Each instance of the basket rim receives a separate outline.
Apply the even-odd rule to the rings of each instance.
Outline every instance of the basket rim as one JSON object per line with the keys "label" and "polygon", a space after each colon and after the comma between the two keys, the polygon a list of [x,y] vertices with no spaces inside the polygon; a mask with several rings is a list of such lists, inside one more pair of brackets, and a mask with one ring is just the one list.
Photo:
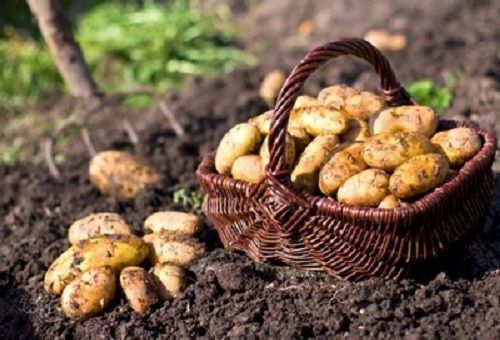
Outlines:
{"label": "basket rim", "polygon": [[[477,175],[479,170],[491,166],[497,147],[497,140],[494,135],[471,122],[441,119],[439,123],[438,131],[461,127],[465,127],[473,129],[481,136],[483,144],[479,152],[459,169],[457,174],[450,180],[406,206],[394,209],[383,209],[376,207],[367,207],[347,205],[327,196],[320,195],[298,190],[288,185],[282,187],[294,196],[299,196],[305,208],[314,209],[320,213],[331,214],[347,219],[355,219],[359,221],[373,221],[374,218],[382,220],[389,220],[397,224],[410,216],[415,216],[426,214],[452,195],[471,176]],[[204,156],[196,172],[198,176],[207,176],[220,182],[233,186],[247,193],[254,192],[267,181],[277,182],[268,171],[265,178],[260,183],[249,183],[216,173],[213,163],[215,151],[211,151]]]}

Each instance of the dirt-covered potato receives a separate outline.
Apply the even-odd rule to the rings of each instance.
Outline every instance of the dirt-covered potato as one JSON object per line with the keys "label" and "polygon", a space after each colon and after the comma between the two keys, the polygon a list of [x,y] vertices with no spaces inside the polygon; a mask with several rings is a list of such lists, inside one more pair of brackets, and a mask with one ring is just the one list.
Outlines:
{"label": "dirt-covered potato", "polygon": [[319,176],[319,187],[322,193],[329,196],[333,196],[344,182],[351,177],[363,170],[367,167],[362,157],[363,143],[345,143],[336,148],[335,152],[333,155],[323,167],[320,171]]}
{"label": "dirt-covered potato", "polygon": [[156,233],[145,235],[143,239],[149,248],[149,257],[152,264],[162,263],[166,263],[183,267],[191,264],[205,253],[205,246],[194,238],[185,235],[177,234],[167,231],[161,231]]}
{"label": "dirt-covered potato", "polygon": [[111,150],[100,152],[91,159],[89,167],[89,173],[90,181],[104,194],[123,199],[127,199],[134,198],[138,192],[148,186],[156,183],[160,180],[160,176],[158,172],[134,156],[126,152],[116,151]]}
{"label": "dirt-covered potato", "polygon": [[161,298],[166,299],[170,299],[177,296],[181,293],[187,288],[188,284],[188,280],[185,272],[183,268],[177,266],[171,265],[165,263],[161,263],[154,266],[152,275],[158,289],[159,294]]}
{"label": "dirt-covered potato", "polygon": [[109,266],[113,269],[118,271],[127,266],[132,266],[140,264],[147,256],[149,251],[148,247],[141,238],[131,235],[123,235],[115,234],[100,236],[78,242],[62,254],[54,262],[49,268],[45,276],[44,286],[46,291],[55,294],[60,294],[66,285],[73,280],[75,276],[90,269],[102,266]]}
{"label": "dirt-covered potato", "polygon": [[265,166],[260,156],[254,155],[246,155],[238,158],[234,163],[231,170],[231,174],[233,178],[239,180],[250,183],[259,183],[264,179],[265,175]]}
{"label": "dirt-covered potato", "polygon": [[176,233],[188,235],[195,235],[200,229],[202,224],[200,219],[196,214],[174,211],[159,211],[161,212],[156,212],[147,217],[144,223],[144,229],[155,233],[164,230]]}
{"label": "dirt-covered potato", "polygon": [[385,170],[391,172],[397,167],[412,157],[423,154],[435,152],[429,139],[425,136],[417,133],[398,132],[393,134],[380,134],[368,138],[364,144],[363,157],[366,163],[371,167]]}
{"label": "dirt-covered potato", "polygon": [[479,135],[472,129],[462,127],[436,133],[432,138],[431,141],[435,148],[446,156],[451,167],[458,167],[464,164],[468,160],[478,153],[481,148],[481,140]]}
{"label": "dirt-covered potato", "polygon": [[328,133],[341,134],[345,132],[348,128],[348,119],[344,113],[330,106],[322,105],[321,106],[305,107],[292,110],[296,114],[300,116],[301,125],[310,135],[315,136]]}
{"label": "dirt-covered potato", "polygon": [[358,119],[350,119],[347,131],[340,137],[342,142],[363,142],[367,140],[370,136],[368,124],[366,121]]}
{"label": "dirt-covered potato", "polygon": [[432,153],[428,154],[415,156],[396,168],[390,179],[390,183],[389,188],[392,194],[400,198],[410,198],[425,193],[442,184],[445,180],[449,170],[449,166],[445,156],[437,153]]}
{"label": "dirt-covered potato", "polygon": [[299,108],[304,107],[315,106],[320,105],[320,104],[317,99],[311,96],[307,95],[302,95],[298,96],[294,104],[293,108]]}
{"label": "dirt-covered potato", "polygon": [[[296,147],[294,138],[287,132],[285,142],[286,142],[285,151],[286,162],[290,167],[294,164],[296,156]],[[269,147],[268,142],[268,136],[267,136],[261,146],[259,154],[263,164],[265,167],[269,163],[270,157]]]}
{"label": "dirt-covered potato", "polygon": [[96,236],[116,234],[132,234],[132,229],[121,217],[121,216],[115,213],[96,213],[87,216],[76,221],[69,227],[68,234],[69,240],[72,245],[82,240],[88,239]]}
{"label": "dirt-covered potato", "polygon": [[337,195],[339,202],[341,202],[349,205],[362,206],[378,206],[383,199],[389,194],[389,175],[382,170],[376,169],[368,169],[362,171],[345,181],[339,189]]}
{"label": "dirt-covered potato", "polygon": [[330,157],[339,142],[338,137],[334,134],[323,134],[314,138],[308,146],[304,150],[291,174],[291,180],[297,188],[305,189],[311,192],[314,192],[318,186],[318,175],[321,168]]}
{"label": "dirt-covered potato", "polygon": [[152,278],[146,270],[140,267],[131,266],[125,268],[121,271],[119,280],[128,302],[131,308],[136,312],[140,314],[146,313],[150,308],[154,304],[159,300],[157,288]]}
{"label": "dirt-covered potato", "polygon": [[242,123],[236,125],[227,132],[222,139],[217,149],[215,159],[215,166],[218,173],[225,175],[230,173],[234,161],[239,157],[254,152],[259,146],[261,142],[261,135],[258,129],[253,125],[249,123]]}
{"label": "dirt-covered potato", "polygon": [[284,73],[279,70],[275,70],[268,73],[264,78],[261,83],[259,91],[260,97],[265,100],[269,105],[276,99],[278,95],[280,90],[284,83],[286,78]]}
{"label": "dirt-covered potato", "polygon": [[412,132],[422,134],[430,138],[436,131],[438,123],[438,117],[430,107],[414,105],[416,106],[404,106],[389,108],[382,111],[372,116],[369,123],[370,133],[373,135],[386,133],[391,134],[398,132]]}
{"label": "dirt-covered potato", "polygon": [[116,275],[110,266],[102,266],[96,268],[90,269],[76,277],[72,282],[67,285],[62,294],[61,299],[61,304],[62,310],[68,317],[76,319],[85,319],[98,314],[108,307],[114,298],[116,293]]}
{"label": "dirt-covered potato", "polygon": [[404,205],[398,197],[392,194],[390,194],[383,199],[378,206],[378,208],[385,209],[395,209],[400,207]]}
{"label": "dirt-covered potato", "polygon": [[345,85],[335,85],[321,90],[318,96],[318,101],[336,108],[344,110],[350,117],[363,120],[367,120],[375,113],[384,108],[385,104],[383,98],[373,93],[366,91],[361,91]]}
{"label": "dirt-covered potato", "polygon": [[295,128],[289,127],[288,129],[288,133],[292,136],[295,142],[296,154],[298,154],[302,152],[311,141],[311,135],[308,134],[305,129],[301,128]]}

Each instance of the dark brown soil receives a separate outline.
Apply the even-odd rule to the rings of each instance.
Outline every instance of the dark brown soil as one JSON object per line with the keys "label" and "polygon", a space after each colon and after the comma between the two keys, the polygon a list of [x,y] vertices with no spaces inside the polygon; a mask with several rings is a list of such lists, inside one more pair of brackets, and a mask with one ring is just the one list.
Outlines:
{"label": "dark brown soil", "polygon": [[[203,83],[191,82],[180,92],[169,94],[166,98],[190,137],[181,141],[158,116],[148,116],[142,122],[140,147],[136,150],[166,175],[162,183],[129,202],[119,202],[102,196],[90,185],[87,173],[88,158],[83,154],[74,154],[63,167],[65,181],[59,182],[52,180],[43,166],[25,165],[14,167],[0,166],[0,337],[4,339],[17,338],[74,338],[83,339],[106,338],[175,338],[179,337],[238,338],[370,337],[421,338],[500,338],[500,176],[496,180],[496,195],[485,224],[471,242],[430,268],[419,280],[391,281],[372,279],[356,283],[345,282],[317,273],[300,272],[285,267],[255,264],[243,255],[224,251],[209,224],[203,237],[212,251],[190,268],[191,285],[179,298],[159,304],[147,315],[139,316],[130,311],[122,294],[115,305],[102,315],[83,322],[70,321],[58,311],[58,299],[43,292],[43,275],[50,263],[68,246],[67,227],[72,221],[91,212],[106,211],[119,212],[140,234],[142,222],[148,214],[161,209],[186,209],[172,202],[172,194],[178,188],[197,190],[194,172],[202,154],[213,148],[226,130],[232,125],[264,110],[266,106],[257,96],[258,83],[269,69],[279,67],[288,71],[307,49],[317,43],[348,35],[362,35],[367,28],[387,27],[404,31],[410,40],[407,51],[388,54],[403,83],[425,76],[440,82],[442,72],[459,70],[461,74],[455,93],[456,99],[448,116],[474,120],[500,135],[500,56],[498,52],[500,37],[500,3],[496,1],[439,1],[400,2],[396,1],[364,2],[346,1],[316,1],[309,7],[295,6],[295,1],[263,2],[233,1],[240,17],[255,28],[248,33],[247,45],[263,60],[261,66],[246,70],[239,70],[226,77]],[[367,66],[344,58],[331,64],[309,82],[308,91],[314,91],[326,84],[345,82],[373,88],[375,82]],[[298,23],[307,17],[318,23],[312,35],[306,39],[295,34]],[[134,150],[123,136],[117,135],[105,144],[109,148]],[[500,161],[496,161],[495,170],[500,172]]]}

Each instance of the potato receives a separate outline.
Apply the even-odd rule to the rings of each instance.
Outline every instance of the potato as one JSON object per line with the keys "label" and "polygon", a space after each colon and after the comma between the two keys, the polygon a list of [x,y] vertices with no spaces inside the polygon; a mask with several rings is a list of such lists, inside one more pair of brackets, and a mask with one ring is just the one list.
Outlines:
{"label": "potato", "polygon": [[376,169],[368,169],[358,173],[350,178],[342,184],[338,191],[337,197],[340,202],[350,205],[361,206],[377,206],[389,193],[389,175],[382,170]]}
{"label": "potato", "polygon": [[323,105],[322,106],[306,107],[292,110],[297,115],[299,115],[301,125],[310,135],[315,136],[328,133],[341,134],[347,130],[348,126],[348,118],[340,111],[329,106]]}
{"label": "potato", "polygon": [[151,305],[155,304],[159,299],[157,288],[152,278],[144,268],[131,266],[125,268],[121,271],[119,280],[128,302],[131,308],[136,312],[140,314],[144,314],[150,309]]}
{"label": "potato", "polygon": [[152,264],[163,263],[180,266],[188,266],[195,261],[205,253],[205,246],[193,238],[185,235],[176,234],[168,231],[161,231],[156,233],[145,235],[143,239],[150,249],[150,260]]}
{"label": "potato", "polygon": [[398,51],[404,49],[406,46],[407,41],[406,36],[400,33],[392,33],[388,31],[376,29],[368,31],[363,38],[381,50],[387,50]]}
{"label": "potato", "polygon": [[54,262],[49,268],[45,276],[44,286],[46,291],[56,294],[60,294],[62,290],[77,275],[90,269],[106,265],[118,271],[127,266],[139,265],[147,256],[149,249],[142,239],[132,235],[105,235],[81,241],[74,245],[61,255]]}
{"label": "potato", "polygon": [[397,196],[390,194],[383,199],[378,206],[378,208],[385,209],[394,209],[399,208],[399,207],[404,205]]}
{"label": "potato", "polygon": [[128,153],[119,151],[103,151],[94,156],[90,161],[89,170],[90,181],[98,188],[101,193],[122,199],[128,199],[133,198],[137,195],[139,191],[150,185],[157,183],[160,179],[159,173],[134,156]]}
{"label": "potato", "polygon": [[421,134],[398,132],[393,134],[381,134],[370,137],[364,144],[363,157],[366,163],[371,167],[385,170],[391,172],[397,167],[407,160],[414,156],[434,152],[433,146],[428,138]]}
{"label": "potato", "polygon": [[216,152],[215,161],[215,166],[218,173],[224,175],[229,174],[234,161],[239,157],[251,153],[257,149],[261,142],[261,135],[258,129],[254,125],[247,123],[242,123],[236,125],[227,132],[221,141]]}
{"label": "potato", "polygon": [[321,90],[318,96],[318,100],[323,103],[345,111],[350,117],[363,120],[367,120],[375,113],[384,108],[385,102],[382,97],[367,91],[362,91],[343,85],[335,85]]}
{"label": "potato", "polygon": [[372,116],[369,123],[370,133],[374,135],[386,133],[387,134],[392,134],[398,132],[412,132],[422,134],[430,138],[436,131],[438,123],[438,117],[431,108],[424,106],[418,106],[404,106],[389,108],[378,113]]}
{"label": "potato", "polygon": [[261,157],[256,155],[246,155],[238,158],[234,163],[231,170],[231,174],[233,178],[239,180],[250,183],[258,183],[262,181],[265,177],[265,166],[262,161]]}
{"label": "potato", "polygon": [[320,105],[320,104],[317,99],[311,96],[305,95],[300,95],[302,96],[298,96],[295,102],[293,107],[294,109],[297,108],[315,106]]}
{"label": "potato", "polygon": [[[286,163],[290,166],[294,165],[296,155],[296,151],[295,140],[291,135],[287,133],[286,135],[285,144],[286,142],[285,151]],[[260,149],[260,157],[264,166],[268,164],[270,159],[270,155],[268,141],[268,137],[266,137],[263,142]]]}
{"label": "potato", "polygon": [[259,91],[260,97],[265,100],[268,104],[272,103],[277,97],[281,88],[284,83],[286,78],[284,73],[279,70],[275,70],[268,73],[264,78],[261,83]]}
{"label": "potato", "polygon": [[412,158],[396,168],[390,179],[389,188],[392,194],[400,198],[410,198],[425,193],[442,184],[445,180],[449,170],[449,166],[445,156],[437,153],[421,155]]}
{"label": "potato", "polygon": [[367,167],[361,154],[363,149],[363,143],[346,143],[339,146],[333,155],[320,171],[319,176],[319,187],[322,193],[329,196],[333,196],[344,182],[351,177],[363,170]]}
{"label": "potato", "polygon": [[108,307],[114,298],[116,293],[116,276],[113,270],[108,266],[100,266],[84,272],[75,278],[72,282],[67,285],[62,294],[61,299],[61,304],[62,310],[68,317],[76,319],[85,319],[98,314]]}
{"label": "potato", "polygon": [[158,232],[164,230],[187,235],[194,235],[200,231],[202,224],[200,218],[194,214],[174,211],[159,211],[161,212],[156,212],[147,217],[144,223],[144,229],[153,232]]}
{"label": "potato", "polygon": [[158,288],[159,295],[164,299],[170,299],[177,296],[181,293],[187,288],[188,284],[188,280],[184,270],[177,266],[162,263],[154,266],[153,271],[153,278]]}
{"label": "potato", "polygon": [[346,132],[340,136],[342,142],[363,142],[367,140],[370,136],[368,124],[366,121],[358,119],[350,119],[348,123],[348,128]]}
{"label": "potato", "polygon": [[301,128],[296,128],[290,127],[288,128],[288,132],[293,138],[295,143],[296,153],[297,154],[298,154],[304,150],[310,142],[311,140],[311,135],[308,134],[305,129]]}
{"label": "potato", "polygon": [[68,235],[70,243],[74,244],[82,240],[88,239],[96,236],[116,234],[132,234],[132,229],[121,217],[121,216],[115,213],[94,213],[96,214],[91,214],[74,222],[69,228]]}
{"label": "potato", "polygon": [[334,134],[326,134],[315,137],[313,140],[304,150],[291,174],[291,182],[298,188],[309,190],[310,192],[314,192],[318,186],[318,175],[320,170],[323,165],[330,157],[339,141],[337,136]]}
{"label": "potato", "polygon": [[482,146],[480,137],[475,131],[469,128],[464,128],[462,127],[436,133],[432,138],[431,141],[435,148],[446,156],[451,167],[459,167],[478,153]]}
{"label": "potato", "polygon": [[255,117],[249,118],[248,123],[253,125],[258,128],[259,132],[264,135],[265,135],[269,134],[271,122],[274,111],[275,110],[269,110]]}

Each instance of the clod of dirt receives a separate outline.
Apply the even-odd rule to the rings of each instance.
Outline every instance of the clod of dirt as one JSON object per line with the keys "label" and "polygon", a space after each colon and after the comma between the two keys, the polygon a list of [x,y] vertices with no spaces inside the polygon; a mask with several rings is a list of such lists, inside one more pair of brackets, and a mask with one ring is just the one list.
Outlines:
{"label": "clod of dirt", "polygon": [[256,272],[248,266],[243,265],[234,263],[229,263],[222,265],[218,266],[213,269],[218,282],[221,288],[228,291],[234,291],[238,292],[250,289],[255,286],[256,281],[261,281],[258,277]]}

